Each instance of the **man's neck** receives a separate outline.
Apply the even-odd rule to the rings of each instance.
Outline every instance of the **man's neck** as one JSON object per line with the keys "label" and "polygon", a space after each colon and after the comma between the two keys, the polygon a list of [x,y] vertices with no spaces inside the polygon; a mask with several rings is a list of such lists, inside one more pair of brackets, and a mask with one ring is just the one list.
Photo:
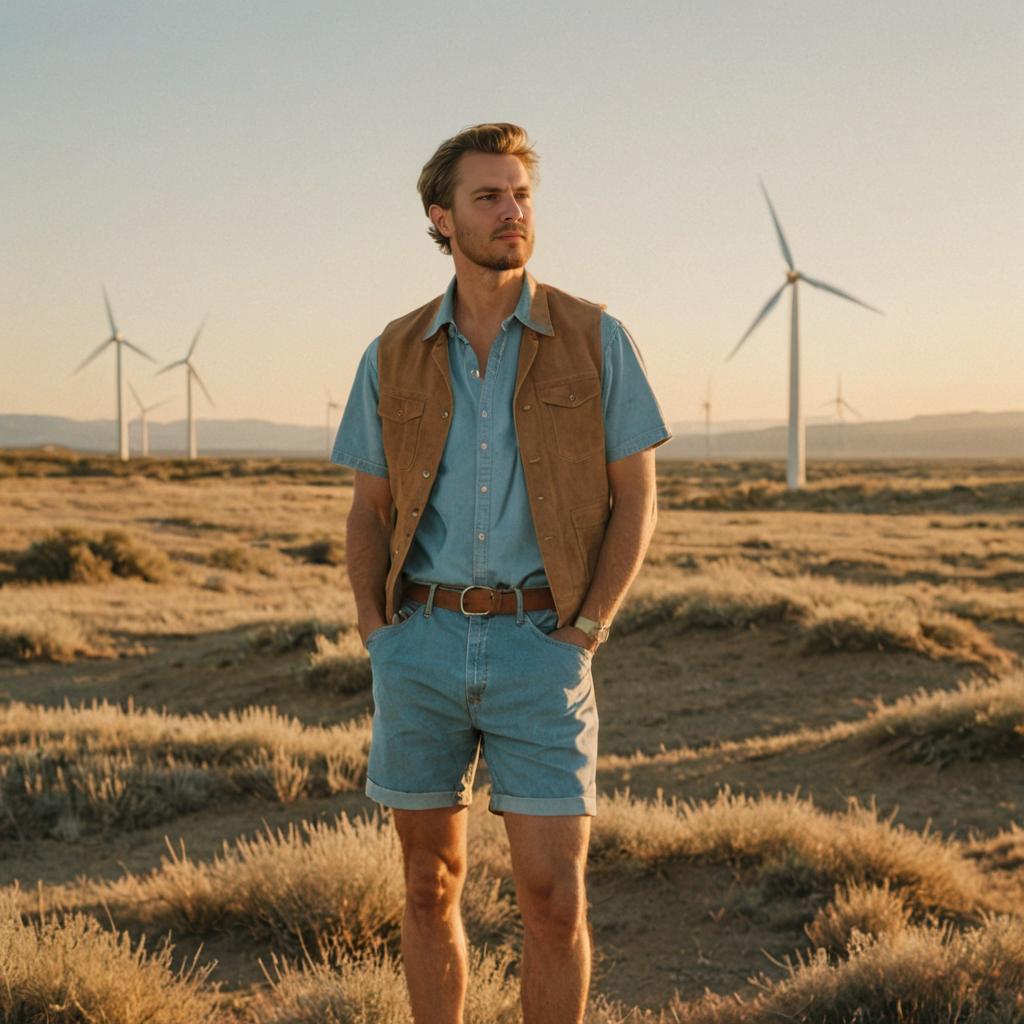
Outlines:
{"label": "man's neck", "polygon": [[456,264],[455,319],[461,330],[471,330],[475,328],[496,326],[514,312],[518,304],[522,290],[525,268],[503,271],[495,271],[472,264],[460,266]]}

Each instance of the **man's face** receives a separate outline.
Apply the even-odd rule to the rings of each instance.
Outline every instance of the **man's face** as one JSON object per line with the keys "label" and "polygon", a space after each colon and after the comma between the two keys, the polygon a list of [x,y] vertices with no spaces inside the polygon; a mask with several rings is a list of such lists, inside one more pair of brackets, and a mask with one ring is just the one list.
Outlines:
{"label": "man's face", "polygon": [[467,152],[460,158],[457,168],[458,177],[451,210],[441,210],[435,223],[449,238],[453,250],[477,266],[499,271],[523,268],[532,255],[534,244],[532,189],[528,172],[517,156]]}

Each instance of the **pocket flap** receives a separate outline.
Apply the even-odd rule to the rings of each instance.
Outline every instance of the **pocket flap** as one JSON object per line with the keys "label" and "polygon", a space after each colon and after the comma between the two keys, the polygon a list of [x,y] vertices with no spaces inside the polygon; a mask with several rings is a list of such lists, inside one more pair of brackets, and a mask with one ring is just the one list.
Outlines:
{"label": "pocket flap", "polygon": [[425,398],[391,392],[382,392],[379,400],[377,412],[382,418],[399,422],[403,422],[415,419],[423,414],[425,403]]}
{"label": "pocket flap", "polygon": [[548,404],[571,408],[577,407],[599,395],[601,391],[601,383],[599,377],[595,375],[590,375],[581,377],[546,384],[538,383],[537,392],[541,400]]}

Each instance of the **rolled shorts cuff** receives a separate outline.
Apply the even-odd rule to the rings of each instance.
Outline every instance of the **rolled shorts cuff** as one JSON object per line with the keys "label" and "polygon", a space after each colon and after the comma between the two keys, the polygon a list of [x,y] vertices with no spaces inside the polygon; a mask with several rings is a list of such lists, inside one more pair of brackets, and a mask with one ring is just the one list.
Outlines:
{"label": "rolled shorts cuff", "polygon": [[580,816],[596,816],[596,795],[559,798],[530,798],[513,796],[492,792],[489,809],[497,814],[507,812],[541,816],[573,815]]}
{"label": "rolled shorts cuff", "polygon": [[378,803],[391,808],[416,810],[429,809],[437,809],[455,806],[468,806],[471,800],[471,794],[461,796],[454,791],[428,792],[417,793],[393,790],[379,785],[368,778],[365,787],[365,792],[368,797]]}

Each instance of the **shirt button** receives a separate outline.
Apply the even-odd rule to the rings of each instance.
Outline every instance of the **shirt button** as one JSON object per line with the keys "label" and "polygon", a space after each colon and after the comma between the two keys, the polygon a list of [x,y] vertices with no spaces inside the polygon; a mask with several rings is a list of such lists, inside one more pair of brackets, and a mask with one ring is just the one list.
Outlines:
{"label": "shirt button", "polygon": [[472,369],[470,372],[471,376],[475,378],[478,378],[480,374],[478,369]]}
{"label": "shirt button", "polygon": [[487,442],[481,442],[480,447],[483,450],[487,450],[488,446]]}
{"label": "shirt button", "polygon": [[481,416],[482,418],[486,418],[488,417],[488,413],[485,409],[481,411]]}
{"label": "shirt button", "polygon": [[487,493],[488,489],[487,485],[482,485],[480,488],[480,492],[483,493]]}
{"label": "shirt button", "polygon": [[483,541],[485,538],[485,533],[481,532],[476,536],[478,536],[478,540]]}

